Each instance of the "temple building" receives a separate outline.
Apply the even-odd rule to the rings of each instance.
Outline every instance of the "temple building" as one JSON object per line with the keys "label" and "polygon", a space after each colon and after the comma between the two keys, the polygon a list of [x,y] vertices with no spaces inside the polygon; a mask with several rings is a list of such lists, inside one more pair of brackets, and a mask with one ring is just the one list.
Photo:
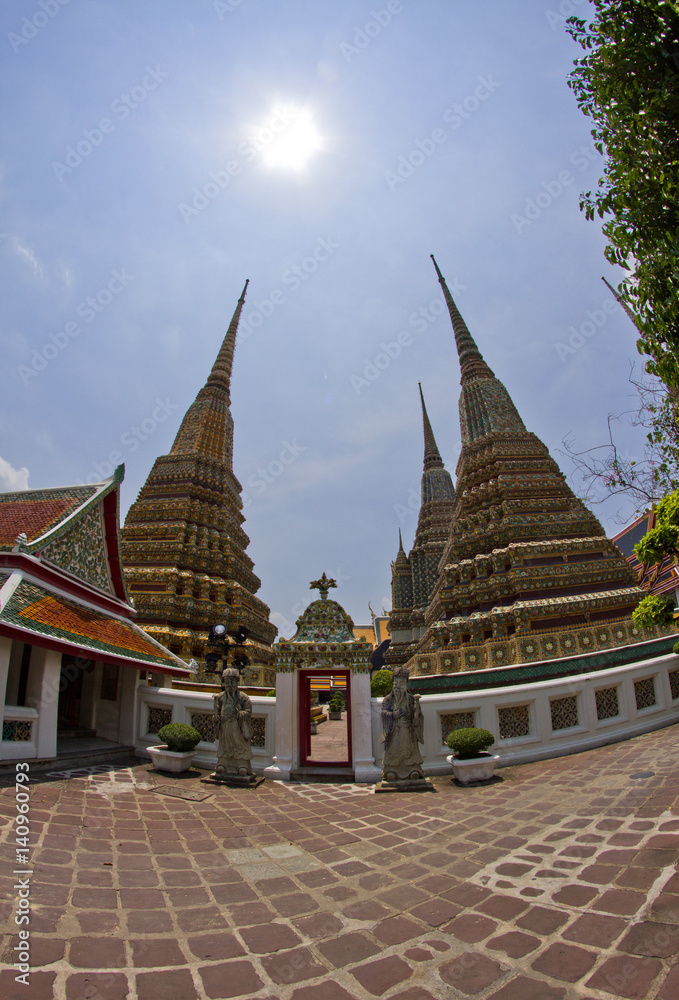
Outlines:
{"label": "temple building", "polygon": [[399,529],[399,551],[392,567],[392,611],[389,618],[389,631],[392,643],[385,657],[385,663],[390,666],[406,662],[416,649],[418,641],[425,632],[425,614],[438,574],[438,568],[447,539],[455,502],[455,492],[449,472],[445,468],[434,437],[420,384],[420,391],[424,436],[424,464],[421,482],[421,503],[413,547],[407,557],[404,551],[401,534]]}
{"label": "temple building", "polygon": [[[452,298],[441,273],[434,262],[452,324],[461,368],[460,423],[462,447],[456,471],[456,492],[436,578],[424,615],[425,630],[409,663],[413,675],[448,673],[552,659],[639,642],[641,637],[630,616],[643,594],[631,567],[595,517],[573,493],[545,445],[524,424],[505,386],[498,380],[482,356]],[[406,565],[411,561],[402,550],[394,564],[394,582],[401,602],[408,602]],[[397,627],[400,608],[391,613]],[[419,601],[413,589],[413,607]]]}
{"label": "temple building", "polygon": [[126,591],[119,549],[119,489],[124,470],[121,465],[111,478],[94,484],[0,493],[0,693],[3,702],[1,760],[45,760],[76,755],[80,746],[95,754],[121,751],[126,757],[138,736],[138,690],[146,685],[149,671],[153,683],[162,687],[166,677],[189,679],[189,666],[136,626]]}
{"label": "temple building", "polygon": [[260,583],[246,550],[250,540],[243,529],[241,486],[233,471],[233,421],[230,409],[230,384],[238,325],[247,287],[247,280],[210,375],[183,419],[170,453],[157,459],[135,503],[130,507],[122,533],[122,554],[128,588],[138,610],[138,622],[145,631],[178,655],[198,662],[201,677],[209,628],[216,623],[224,623],[230,633],[243,625],[250,633],[244,650],[250,662],[242,678],[246,684],[274,686],[272,643],[278,631],[269,621],[269,608],[256,596]]}

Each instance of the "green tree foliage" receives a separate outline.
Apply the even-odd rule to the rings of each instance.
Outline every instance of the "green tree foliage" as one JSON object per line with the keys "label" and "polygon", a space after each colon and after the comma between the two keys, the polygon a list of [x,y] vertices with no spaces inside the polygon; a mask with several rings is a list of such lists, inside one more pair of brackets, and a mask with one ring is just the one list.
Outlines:
{"label": "green tree foliage", "polygon": [[[657,505],[655,525],[634,548],[635,553],[641,562],[648,565],[661,562],[667,556],[679,557],[679,490],[675,490],[662,499]],[[643,599],[633,613],[633,619],[636,626],[643,629],[650,629],[657,625],[666,626],[673,621],[674,600],[663,595],[650,595]]]}
{"label": "green tree foliage", "polygon": [[391,670],[382,669],[375,672],[371,679],[370,685],[372,697],[384,697],[392,691],[393,683],[393,675]]}
{"label": "green tree foliage", "polygon": [[623,290],[637,317],[640,333],[639,350],[651,356],[646,368],[672,387],[679,387],[679,177],[679,4],[674,0],[592,0],[597,13],[591,24],[574,16],[568,20],[570,34],[587,53],[577,61],[568,81],[582,111],[592,119],[595,145],[606,158],[603,177],[599,181],[598,190],[581,195],[581,206],[590,220],[597,216],[605,219],[603,230],[609,242],[604,253],[609,261],[631,271]]}

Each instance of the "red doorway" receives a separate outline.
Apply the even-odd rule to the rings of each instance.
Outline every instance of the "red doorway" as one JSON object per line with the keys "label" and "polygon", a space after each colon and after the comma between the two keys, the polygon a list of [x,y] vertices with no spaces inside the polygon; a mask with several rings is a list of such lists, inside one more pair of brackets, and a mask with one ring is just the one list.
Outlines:
{"label": "red doorway", "polygon": [[[298,671],[299,683],[300,766],[316,767],[350,767],[352,759],[351,732],[351,671],[328,669],[327,671],[311,670],[302,670]],[[323,722],[318,729],[319,735],[311,736],[311,707],[315,693],[331,690],[335,687],[344,689],[346,700],[346,707],[340,722]],[[328,730],[334,726],[332,738],[328,739]],[[324,744],[332,750],[323,752],[322,748]]]}

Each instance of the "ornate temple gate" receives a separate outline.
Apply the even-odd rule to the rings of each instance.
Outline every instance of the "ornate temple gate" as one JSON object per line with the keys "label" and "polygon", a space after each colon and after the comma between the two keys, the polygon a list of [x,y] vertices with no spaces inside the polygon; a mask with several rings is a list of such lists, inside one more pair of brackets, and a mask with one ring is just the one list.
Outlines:
{"label": "ornate temple gate", "polygon": [[[336,670],[327,671],[309,670],[300,670],[298,674],[299,690],[299,717],[300,767],[350,768],[352,760],[351,707],[351,672]],[[312,739],[311,709],[313,700],[312,693],[316,684],[327,680],[331,682],[330,687],[335,678],[343,678],[345,685],[346,709],[340,722],[325,722],[321,724],[320,732]],[[331,736],[327,731],[331,726],[333,730]]]}
{"label": "ornate temple gate", "polygon": [[[352,620],[338,603],[327,599],[328,589],[337,585],[324,574],[320,580],[311,584],[321,592],[321,599],[312,602],[298,620],[296,633],[292,638],[275,643],[276,667],[276,730],[274,763],[264,771],[266,777],[276,780],[353,780],[359,782],[377,782],[381,773],[375,763],[372,748],[370,678],[370,645],[354,635]],[[330,677],[343,678],[346,684],[346,711],[345,715],[346,749],[342,746],[343,760],[319,758],[312,742],[323,737],[311,735],[311,685]],[[336,725],[325,721],[319,729]]]}

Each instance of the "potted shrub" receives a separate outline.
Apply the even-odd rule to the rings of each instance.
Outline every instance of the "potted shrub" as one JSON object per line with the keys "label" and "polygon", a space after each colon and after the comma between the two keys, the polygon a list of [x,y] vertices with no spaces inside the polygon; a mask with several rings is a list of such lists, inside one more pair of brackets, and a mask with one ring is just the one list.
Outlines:
{"label": "potted shrub", "polygon": [[462,784],[468,784],[492,779],[495,766],[500,759],[499,755],[489,754],[488,749],[495,741],[493,734],[487,730],[476,728],[466,728],[453,731],[447,735],[446,740],[447,745],[454,753],[446,758],[452,766],[455,779]]}
{"label": "potted shrub", "polygon": [[335,694],[329,703],[329,719],[336,721],[341,720],[342,716],[342,711],[344,707],[344,701],[340,694]]}
{"label": "potted shrub", "polygon": [[146,748],[156,770],[176,773],[187,770],[191,767],[196,751],[196,747],[203,737],[196,729],[186,724],[171,723],[159,729],[158,736],[164,744]]}

